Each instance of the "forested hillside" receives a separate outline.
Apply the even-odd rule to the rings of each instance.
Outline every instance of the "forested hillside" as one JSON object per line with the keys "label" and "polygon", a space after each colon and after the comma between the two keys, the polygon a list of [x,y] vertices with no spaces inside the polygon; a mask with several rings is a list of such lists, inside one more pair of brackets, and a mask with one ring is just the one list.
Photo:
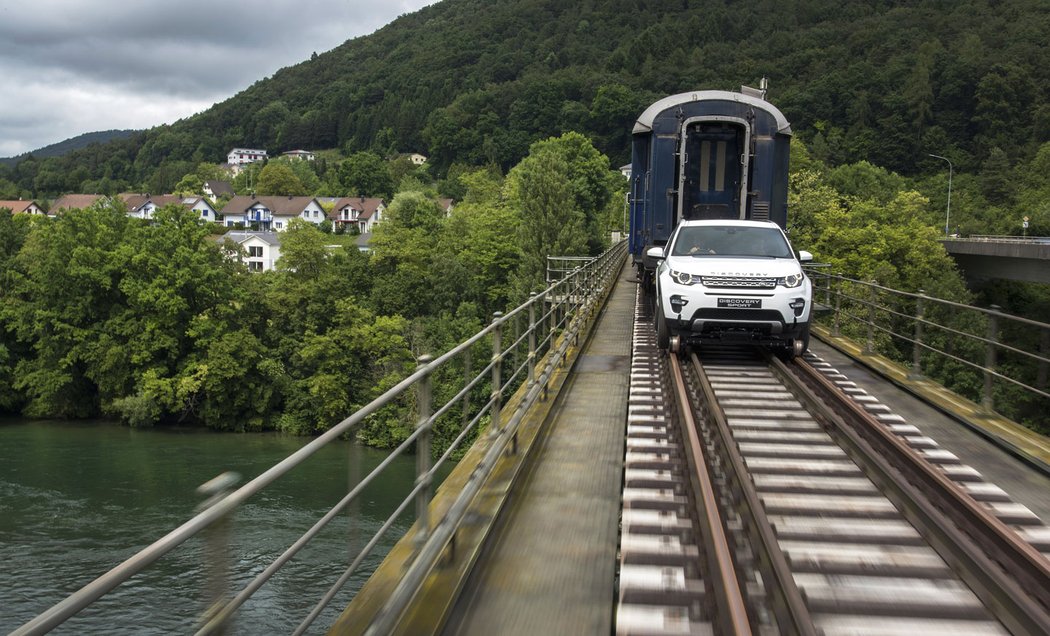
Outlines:
{"label": "forested hillside", "polygon": [[[180,422],[234,430],[322,431],[405,376],[418,354],[444,351],[542,286],[546,255],[597,253],[622,225],[625,181],[612,167],[628,162],[630,126],[647,104],[667,94],[695,89],[732,88],[770,77],[770,97],[793,125],[790,228],[794,243],[845,275],[960,302],[996,303],[1044,320],[1050,304],[1045,286],[997,286],[994,294],[976,300],[937,241],[946,228],[947,164],[952,161],[951,229],[967,234],[1021,233],[1021,215],[1031,217],[1030,234],[1050,235],[1050,112],[1045,42],[1050,41],[1050,5],[1045,0],[884,2],[655,0],[446,0],[286,70],[192,118],[53,158],[30,158],[0,172],[0,200],[31,196],[45,203],[62,192],[198,192],[232,147],[317,150],[317,161],[254,163],[232,182],[238,193],[383,196],[391,205],[372,238],[372,254],[328,249],[333,237],[304,222],[284,233],[278,271],[254,275],[224,257],[204,226],[176,207],[160,211],[152,224],[129,218],[120,202],[50,218],[0,214],[0,411],[39,417],[117,417],[135,426]],[[411,407],[403,405],[359,433],[369,444],[396,445],[411,430]],[[1050,430],[1045,401],[997,399],[1014,417],[1039,430]],[[979,396],[977,376],[947,364],[935,378],[965,396]],[[419,151],[431,157],[423,167],[390,156]],[[458,200],[450,216],[437,203],[439,195]],[[452,431],[441,429],[437,449]]]}
{"label": "forested hillside", "polygon": [[200,162],[221,162],[231,146],[261,147],[273,153],[294,148],[423,152],[431,157],[438,176],[453,162],[509,168],[524,156],[531,142],[570,130],[584,133],[617,165],[627,162],[630,122],[656,96],[699,88],[731,88],[770,77],[770,99],[782,109],[817,157],[833,165],[865,160],[905,175],[941,172],[947,166],[928,154],[950,157],[957,171],[980,176],[983,197],[1010,196],[1003,186],[1050,136],[1050,67],[1044,63],[1050,34],[1050,5],[1040,0],[931,0],[854,2],[741,0],[444,0],[264,80],[199,115],[120,141],[75,152],[63,158],[28,160],[0,174],[0,190],[7,196],[46,198],[68,191],[168,190]]}
{"label": "forested hillside", "polygon": [[85,133],[35,150],[18,156],[0,159],[0,165],[14,166],[31,155],[38,159],[50,157],[58,157],[96,143],[101,144],[117,139],[124,139],[138,131],[132,130],[109,130]]}

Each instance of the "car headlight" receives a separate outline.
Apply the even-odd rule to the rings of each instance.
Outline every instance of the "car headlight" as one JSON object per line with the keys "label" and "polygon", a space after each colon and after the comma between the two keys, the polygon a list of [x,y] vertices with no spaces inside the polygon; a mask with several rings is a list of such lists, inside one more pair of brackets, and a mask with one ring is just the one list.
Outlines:
{"label": "car headlight", "polygon": [[688,286],[693,284],[693,277],[689,272],[671,270],[670,275],[672,279],[679,284]]}
{"label": "car headlight", "polygon": [[778,280],[778,283],[788,288],[798,287],[804,279],[802,272],[785,276]]}

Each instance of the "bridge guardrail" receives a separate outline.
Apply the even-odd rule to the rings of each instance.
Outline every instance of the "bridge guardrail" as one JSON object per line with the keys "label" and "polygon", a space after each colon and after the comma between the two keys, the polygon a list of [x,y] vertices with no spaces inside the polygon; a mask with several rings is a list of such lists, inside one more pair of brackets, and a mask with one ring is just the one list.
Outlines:
{"label": "bridge guardrail", "polygon": [[[397,400],[414,399],[418,418],[414,431],[297,540],[233,596],[215,582],[230,579],[228,573],[211,571],[201,586],[207,589],[211,604],[198,621],[197,634],[221,633],[240,607],[371,485],[396,458],[415,448],[417,461],[415,485],[295,630],[296,635],[305,632],[371,554],[388,531],[408,509],[414,507],[422,541],[401,585],[372,630],[380,633],[410,594],[407,587],[433,564],[494,460],[513,442],[517,426],[531,405],[546,398],[546,383],[579,336],[581,328],[615,281],[627,254],[626,242],[621,241],[599,256],[578,262],[544,290],[505,314],[497,312],[489,325],[456,347],[438,357],[420,356],[417,370],[376,399],[244,485],[231,491],[234,475],[224,474],[202,486],[210,497],[197,515],[19,628],[12,635],[42,634],[50,631],[184,543],[211,528],[221,537],[223,524],[238,507],[308,459],[321,448],[349,434],[366,419]],[[442,519],[429,519],[427,515],[436,477],[474,432],[486,427],[492,445],[479,468]],[[440,418],[459,418],[460,431],[443,455],[431,462],[430,444],[433,428]],[[435,373],[457,373],[463,380],[458,392],[442,404],[434,407],[431,379]],[[512,394],[524,385],[527,390],[509,418],[502,413],[504,397]],[[491,356],[487,365],[472,376],[470,360],[479,353]],[[488,400],[476,405],[472,396],[488,390]],[[217,554],[211,545],[207,554]]]}
{"label": "bridge guardrail", "polygon": [[[843,335],[864,344],[864,353],[879,353],[896,361],[911,365],[911,378],[930,377],[948,388],[981,404],[987,410],[1022,423],[1026,421],[1050,429],[1050,353],[1050,324],[1004,313],[996,305],[986,309],[929,296],[920,290],[916,293],[887,288],[872,281],[862,281],[831,273],[818,266],[806,268],[814,283],[814,299],[830,309],[817,317],[818,321],[829,326],[833,336]],[[1003,400],[1008,400],[1008,408],[998,408]]]}
{"label": "bridge guardrail", "polygon": [[955,235],[951,235],[942,240],[973,242],[985,242],[1008,243],[1031,244],[1050,244],[1050,237],[1036,236],[1029,236],[995,235],[973,235],[966,237],[962,237]]}

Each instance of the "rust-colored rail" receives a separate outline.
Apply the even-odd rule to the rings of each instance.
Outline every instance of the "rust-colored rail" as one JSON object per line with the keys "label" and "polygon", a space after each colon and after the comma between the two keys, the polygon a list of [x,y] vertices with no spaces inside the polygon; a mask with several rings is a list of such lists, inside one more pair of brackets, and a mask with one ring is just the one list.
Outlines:
{"label": "rust-colored rail", "polygon": [[718,400],[696,353],[689,352],[691,367],[699,382],[708,417],[721,441],[721,447],[731,471],[731,476],[744,504],[747,508],[747,515],[760,552],[760,558],[775,584],[774,606],[782,632],[812,636],[817,633],[808,609],[795,582],[785,557],[778,544],[775,532],[769,522],[744,460],[734,440],[724,413],[718,404]]}
{"label": "rust-colored rail", "polygon": [[914,519],[943,559],[953,566],[997,619],[1014,634],[1050,634],[1050,562],[971,496],[918,454],[814,368],[799,360],[789,365],[772,358],[771,363],[776,372],[790,384],[796,396],[805,403],[842,442],[851,448],[856,460],[862,458],[872,478],[894,494],[898,504]]}
{"label": "rust-colored rail", "polygon": [[717,500],[692,413],[691,404],[680,364],[677,355],[670,357],[672,379],[678,404],[681,427],[687,443],[686,448],[692,471],[691,477],[699,489],[701,510],[704,520],[701,524],[709,565],[709,570],[719,579],[712,587],[719,601],[719,607],[725,610],[724,624],[730,633],[744,636],[752,633],[742,592],[733,561],[732,551],[728,543]]}

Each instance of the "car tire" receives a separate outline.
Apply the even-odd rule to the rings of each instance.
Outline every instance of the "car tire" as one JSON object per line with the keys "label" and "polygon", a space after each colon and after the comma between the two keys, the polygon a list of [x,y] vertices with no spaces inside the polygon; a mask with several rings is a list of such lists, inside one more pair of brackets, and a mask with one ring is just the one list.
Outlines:
{"label": "car tire", "polygon": [[666,319],[664,317],[662,309],[658,301],[655,316],[655,326],[657,337],[657,345],[662,350],[668,350],[670,343],[670,334]]}
{"label": "car tire", "polygon": [[802,344],[800,355],[804,354],[808,350],[810,339],[810,327],[809,323],[805,323],[799,330],[796,337],[786,341],[782,347],[776,352],[777,356],[783,361],[788,362],[796,358],[795,343],[800,340]]}

